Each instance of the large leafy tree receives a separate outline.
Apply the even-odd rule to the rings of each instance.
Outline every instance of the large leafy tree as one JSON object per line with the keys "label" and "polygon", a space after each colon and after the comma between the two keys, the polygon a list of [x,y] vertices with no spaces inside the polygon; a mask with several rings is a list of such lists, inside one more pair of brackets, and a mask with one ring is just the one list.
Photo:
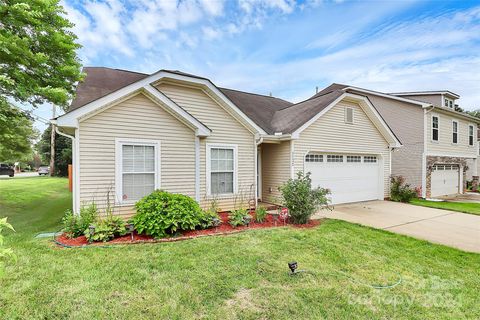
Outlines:
{"label": "large leafy tree", "polygon": [[80,45],[76,43],[76,36],[69,30],[73,25],[64,17],[65,13],[58,0],[0,0],[0,100],[11,99],[36,106],[43,103],[51,103],[66,108],[67,104],[74,92],[75,83],[82,78],[81,65],[76,53]]}
{"label": "large leafy tree", "polygon": [[[77,37],[69,30],[74,26],[64,17],[65,13],[58,0],[0,0],[0,106],[0,117],[8,119],[11,115],[3,112],[14,109],[9,104],[15,101],[20,103],[29,104],[35,108],[44,103],[50,103],[66,109],[68,102],[73,96],[76,82],[82,79],[81,66],[75,50],[81,47],[76,41]],[[12,121],[7,121],[2,124],[10,142],[17,141],[22,143],[3,144],[5,140],[2,140],[2,150],[11,154],[24,153],[25,149],[23,143],[29,137],[28,130],[18,130],[18,122]],[[17,121],[27,121],[20,117]]]}
{"label": "large leafy tree", "polygon": [[6,102],[0,100],[0,161],[13,162],[24,159],[31,154],[31,148],[33,141],[37,136],[37,132],[33,127],[33,121],[29,115],[24,111]]}

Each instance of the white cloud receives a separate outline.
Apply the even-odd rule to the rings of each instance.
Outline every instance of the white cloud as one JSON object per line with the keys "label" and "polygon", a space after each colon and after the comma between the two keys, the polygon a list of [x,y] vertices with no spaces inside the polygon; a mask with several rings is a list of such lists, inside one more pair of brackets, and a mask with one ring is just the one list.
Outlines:
{"label": "white cloud", "polygon": [[204,36],[207,40],[211,40],[218,39],[221,35],[221,31],[215,29],[211,27],[203,27],[202,29]]}
{"label": "white cloud", "polygon": [[222,14],[223,13],[224,5],[224,1],[222,0],[200,0],[200,2],[205,12],[210,15],[214,16],[218,16]]}

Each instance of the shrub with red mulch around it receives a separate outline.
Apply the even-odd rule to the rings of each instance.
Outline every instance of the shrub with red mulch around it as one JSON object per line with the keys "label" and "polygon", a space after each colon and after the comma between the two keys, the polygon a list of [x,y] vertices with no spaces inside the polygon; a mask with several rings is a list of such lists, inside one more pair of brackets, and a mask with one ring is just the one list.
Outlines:
{"label": "shrub with red mulch around it", "polygon": [[85,236],[81,236],[76,238],[71,239],[67,238],[65,234],[60,235],[55,239],[57,243],[61,245],[74,247],[78,246],[93,245],[118,244],[140,243],[151,242],[168,242],[184,240],[205,236],[224,235],[239,232],[250,229],[257,229],[290,226],[296,228],[310,228],[315,227],[321,224],[322,220],[310,220],[305,224],[292,224],[279,219],[276,223],[272,215],[267,215],[265,221],[261,223],[255,222],[253,219],[249,226],[244,226],[232,227],[228,222],[228,213],[222,211],[219,215],[223,223],[219,227],[200,230],[193,230],[183,231],[178,234],[178,236],[158,239],[142,234],[138,234],[134,231],[134,240],[132,241],[130,234],[116,238],[106,243],[102,242],[97,242],[89,244]]}

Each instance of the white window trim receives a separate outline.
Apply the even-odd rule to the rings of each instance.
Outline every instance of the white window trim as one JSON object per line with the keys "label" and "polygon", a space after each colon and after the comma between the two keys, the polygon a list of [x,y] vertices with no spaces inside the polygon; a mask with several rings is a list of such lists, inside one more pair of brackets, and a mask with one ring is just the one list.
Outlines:
{"label": "white window trim", "polygon": [[153,146],[155,149],[154,153],[155,155],[155,177],[154,179],[155,183],[154,190],[160,189],[161,185],[161,142],[157,140],[135,139],[125,138],[115,138],[115,143],[115,205],[120,206],[130,206],[134,204],[140,199],[134,200],[123,200],[123,192],[122,165],[123,161],[122,146],[125,145],[132,145]]}
{"label": "white window trim", "polygon": [[206,180],[207,196],[213,196],[211,192],[211,149],[214,148],[232,149],[234,154],[233,158],[234,162],[233,187],[233,193],[227,193],[214,195],[221,198],[226,197],[232,196],[238,193],[238,145],[234,144],[226,144],[206,143]]}
{"label": "white window trim", "polygon": [[[452,138],[451,136],[452,140],[451,141],[453,145],[457,145],[459,140],[459,122],[455,120],[452,120]],[[453,134],[456,133],[457,135],[457,142],[454,142],[453,139]],[[455,133],[454,129],[454,123],[458,124],[457,125],[457,129]]]}
{"label": "white window trim", "polygon": [[[468,138],[467,145],[470,147],[474,147],[475,145],[476,140],[475,127],[473,124],[469,123],[468,125],[467,140]],[[473,129],[472,131],[473,139],[473,144],[470,144],[470,127],[474,128]]]}
{"label": "white window trim", "polygon": [[[345,112],[344,110],[345,114],[344,116],[345,118],[345,123],[350,124],[354,124],[355,120],[354,112],[354,108],[350,107],[345,107]],[[351,122],[347,120],[348,118],[347,119],[348,110],[351,110],[352,114],[352,120]]]}
{"label": "white window trim", "polygon": [[[435,114],[432,114],[431,119],[431,129],[430,138],[431,142],[435,143],[439,143],[440,139],[440,119],[439,115]],[[433,126],[434,118],[435,116],[438,120],[438,128],[436,130],[438,131],[437,138],[439,139],[435,140],[433,138],[433,134],[434,128]]]}

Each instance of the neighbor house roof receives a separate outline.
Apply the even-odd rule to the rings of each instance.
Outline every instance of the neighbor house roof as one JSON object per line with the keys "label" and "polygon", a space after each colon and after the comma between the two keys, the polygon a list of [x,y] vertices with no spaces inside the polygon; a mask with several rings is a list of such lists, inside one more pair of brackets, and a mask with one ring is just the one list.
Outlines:
{"label": "neighbor house roof", "polygon": [[435,95],[446,95],[457,99],[461,97],[459,95],[448,90],[439,90],[437,91],[423,91],[405,92],[401,92],[389,93],[390,95],[399,96],[416,96]]}

